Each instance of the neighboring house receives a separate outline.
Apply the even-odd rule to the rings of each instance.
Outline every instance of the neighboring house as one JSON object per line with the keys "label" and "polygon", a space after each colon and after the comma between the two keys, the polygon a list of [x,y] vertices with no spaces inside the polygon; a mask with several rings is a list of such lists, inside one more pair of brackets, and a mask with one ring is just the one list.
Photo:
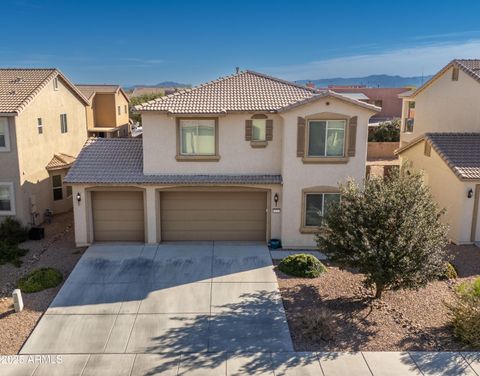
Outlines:
{"label": "neighboring house", "polygon": [[142,96],[144,95],[157,94],[160,96],[166,95],[166,91],[170,90],[170,91],[175,89],[160,87],[136,87],[131,91],[133,92],[128,93],[129,97],[132,98]]}
{"label": "neighboring house", "polygon": [[381,111],[370,118],[371,125],[396,118],[400,118],[402,114],[402,100],[398,95],[409,90],[408,88],[377,88],[361,87],[329,86],[328,89],[371,104],[381,107]]}
{"label": "neighboring house", "polygon": [[86,109],[88,136],[91,137],[114,138],[119,137],[128,137],[130,133],[129,110],[129,106],[130,100],[126,94],[119,85],[89,85],[77,84],[76,86],[91,103]]}
{"label": "neighboring house", "polygon": [[440,207],[445,208],[444,222],[450,226],[450,237],[453,242],[463,244],[480,241],[480,223],[478,202],[480,194],[480,60],[453,60],[431,79],[419,88],[403,96],[403,108],[401,142],[401,147],[396,153],[400,156],[400,160],[407,168],[423,171],[425,179]]}
{"label": "neighboring house", "polygon": [[449,237],[455,244],[465,244],[480,242],[480,208],[479,204],[480,192],[480,123],[478,127],[478,133],[428,133],[417,138],[397,151],[408,169],[423,171],[425,183],[429,186],[433,195],[440,207],[446,209],[446,214],[441,218],[450,226]]}
{"label": "neighboring house", "polygon": [[480,132],[480,60],[453,60],[423,85],[416,90],[403,96],[401,147],[422,135],[429,132]]}
{"label": "neighboring house", "polygon": [[330,91],[319,91],[251,71],[245,71],[139,105],[135,108],[142,114],[143,139],[92,139],[82,151],[66,179],[73,187],[76,244],[85,245],[97,241],[143,241],[148,243],[183,240],[242,240],[265,241],[271,238],[281,238],[285,247],[315,246],[314,237],[328,203],[339,199],[338,183],[351,177],[361,181],[365,174],[368,121],[380,108]]}
{"label": "neighboring house", "polygon": [[54,213],[67,211],[72,207],[71,189],[64,185],[63,178],[87,139],[85,111],[88,101],[76,87],[57,69],[0,69],[0,221],[7,216],[13,216],[26,225],[34,225],[42,222],[47,208]]}

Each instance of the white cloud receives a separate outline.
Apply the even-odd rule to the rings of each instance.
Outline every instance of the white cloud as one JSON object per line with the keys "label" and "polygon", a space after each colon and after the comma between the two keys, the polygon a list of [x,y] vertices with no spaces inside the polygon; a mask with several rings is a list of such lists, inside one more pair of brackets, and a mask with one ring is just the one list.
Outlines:
{"label": "white cloud", "polygon": [[265,67],[260,70],[289,80],[364,76],[374,74],[386,74],[408,76],[416,76],[432,74],[436,72],[454,58],[480,58],[480,39],[474,39],[464,42],[458,42],[438,43],[407,48],[403,48],[377,53],[357,55],[314,61],[296,65]]}

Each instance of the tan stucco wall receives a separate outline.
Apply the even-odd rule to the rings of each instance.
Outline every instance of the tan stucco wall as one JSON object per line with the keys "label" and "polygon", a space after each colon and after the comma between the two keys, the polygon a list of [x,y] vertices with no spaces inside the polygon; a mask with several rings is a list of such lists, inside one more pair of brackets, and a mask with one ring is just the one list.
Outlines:
{"label": "tan stucco wall", "polygon": [[[284,247],[309,247],[315,245],[313,234],[300,234],[301,221],[302,189],[317,186],[325,186],[336,187],[339,183],[344,182],[350,177],[362,182],[365,176],[368,127],[368,121],[373,112],[361,108],[337,99],[326,98],[308,105],[300,107],[282,114],[284,121],[284,129],[282,161],[283,193],[282,224],[282,239]],[[297,117],[314,117],[325,112],[350,116],[358,116],[356,144],[356,153],[354,157],[350,157],[348,163],[330,164],[302,164],[302,159],[296,156],[297,140]]]}
{"label": "tan stucco wall", "polygon": [[115,96],[111,94],[95,94],[93,101],[94,121],[95,127],[116,127],[116,113]]}
{"label": "tan stucco wall", "polygon": [[446,214],[442,217],[442,221],[450,226],[449,236],[453,242],[459,244],[466,243],[470,243],[471,227],[474,202],[474,198],[467,198],[468,189],[472,189],[475,193],[475,182],[464,182],[459,179],[432,148],[430,157],[424,155],[424,140],[401,153],[401,162],[418,171],[423,171],[425,175],[425,182],[430,188],[433,196],[441,208],[446,208]]}
{"label": "tan stucco wall", "polygon": [[[118,106],[120,106],[121,113],[122,114],[118,115],[118,112],[116,112],[116,126],[120,126],[128,123],[129,119],[128,104],[127,100],[123,94],[119,91],[118,92],[115,96],[116,111]],[[125,105],[127,110],[125,113]]]}
{"label": "tan stucco wall", "polygon": [[[44,212],[46,208],[53,210],[53,201],[52,184],[46,166],[55,153],[63,153],[74,156],[78,155],[87,138],[85,106],[59,79],[58,90],[54,90],[51,83],[47,84],[26,108],[16,118],[16,130],[20,177],[19,184],[18,199],[22,201],[16,216],[26,224],[31,221],[30,208],[30,198],[34,195],[36,203],[36,212],[40,214],[37,221],[42,222]],[[60,117],[61,113],[67,113],[68,133],[61,134]],[[37,127],[37,120],[40,116],[43,120],[43,134],[38,134]],[[64,209],[71,206],[57,202],[55,207]]]}
{"label": "tan stucco wall", "polygon": [[258,173],[277,174],[281,172],[281,161],[283,125],[281,116],[275,115],[269,115],[269,119],[273,119],[273,138],[265,148],[252,148],[249,141],[245,141],[245,120],[250,119],[253,114],[235,114],[219,117],[218,127],[219,139],[219,154],[221,158],[218,162],[180,162],[175,159],[176,153],[176,119],[163,114],[145,113],[142,115],[144,160],[144,170],[145,174],[166,173],[193,174],[197,173],[235,174],[248,173],[253,174]]}
{"label": "tan stucco wall", "polygon": [[87,128],[90,129],[90,128],[94,128],[95,125],[94,120],[94,112],[92,106],[90,105],[91,106],[87,106],[85,110],[86,112],[86,116]]}
{"label": "tan stucco wall", "polygon": [[[0,182],[5,183],[13,183],[14,187],[15,203],[15,213],[23,213],[23,202],[20,197],[19,193],[20,181],[18,162],[17,144],[16,139],[15,117],[8,117],[10,149],[9,151],[0,151]],[[0,216],[0,222],[7,216]]]}
{"label": "tan stucco wall", "polygon": [[[414,128],[412,133],[403,133],[403,119],[402,124],[401,143],[404,144],[421,135],[427,132],[478,132],[480,121],[480,84],[474,79],[461,70],[459,72],[458,81],[451,81],[453,67],[451,68],[434,81],[414,98],[410,99],[415,101],[415,115]],[[405,98],[403,110],[404,119],[406,112],[406,104],[407,100]]]}

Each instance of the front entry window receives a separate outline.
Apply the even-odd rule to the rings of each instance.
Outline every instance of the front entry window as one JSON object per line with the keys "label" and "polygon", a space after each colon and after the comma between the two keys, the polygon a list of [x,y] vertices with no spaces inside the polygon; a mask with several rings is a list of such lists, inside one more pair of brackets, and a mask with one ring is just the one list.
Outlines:
{"label": "front entry window", "polygon": [[336,193],[307,193],[305,199],[305,214],[304,223],[305,227],[316,227],[321,226],[324,216],[328,211],[331,205],[339,202],[340,198],[340,194]]}

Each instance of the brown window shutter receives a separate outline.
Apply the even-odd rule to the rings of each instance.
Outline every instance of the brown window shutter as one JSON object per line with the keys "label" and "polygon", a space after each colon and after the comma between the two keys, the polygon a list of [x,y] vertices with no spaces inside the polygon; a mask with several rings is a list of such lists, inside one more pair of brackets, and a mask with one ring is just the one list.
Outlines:
{"label": "brown window shutter", "polygon": [[251,141],[252,139],[252,120],[246,120],[245,125],[245,140],[247,141]]}
{"label": "brown window shutter", "polygon": [[348,146],[347,150],[348,150],[347,154],[350,158],[351,157],[355,156],[356,149],[356,145],[357,121],[357,116],[355,116],[350,118],[349,122],[348,137]]}
{"label": "brown window shutter", "polygon": [[305,155],[305,119],[301,117],[297,117],[297,157],[304,157]]}
{"label": "brown window shutter", "polygon": [[273,120],[271,119],[267,119],[266,122],[266,140],[268,141],[272,141],[273,137]]}

